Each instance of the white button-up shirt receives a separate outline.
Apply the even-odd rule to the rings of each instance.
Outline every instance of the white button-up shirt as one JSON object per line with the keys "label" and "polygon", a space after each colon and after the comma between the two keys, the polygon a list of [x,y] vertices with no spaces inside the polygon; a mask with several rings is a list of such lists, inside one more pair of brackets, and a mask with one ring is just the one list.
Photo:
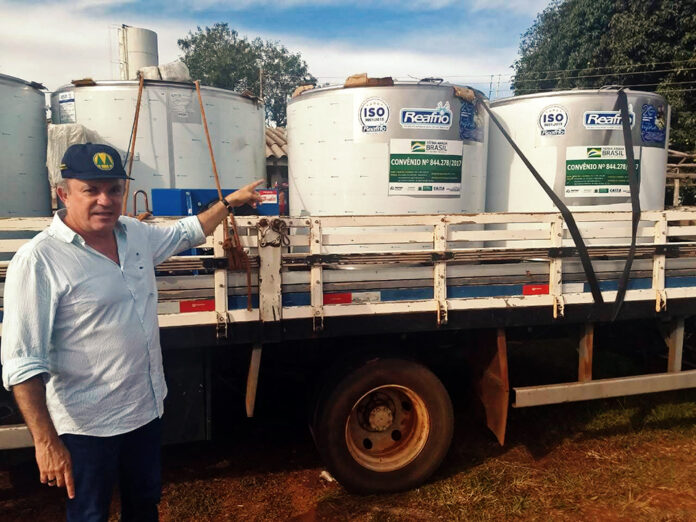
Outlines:
{"label": "white button-up shirt", "polygon": [[110,436],[131,431],[162,415],[164,398],[167,392],[163,371],[157,314],[157,292],[154,267],[172,255],[203,243],[206,239],[197,216],[187,217],[168,227],[149,226],[132,218],[121,217],[115,228],[120,265],[87,245],[85,240],[62,222],[62,211],[55,215],[51,226],[19,249],[8,268],[4,293],[4,312],[1,345],[2,379],[7,389],[36,375],[44,374],[47,408],[58,433]]}

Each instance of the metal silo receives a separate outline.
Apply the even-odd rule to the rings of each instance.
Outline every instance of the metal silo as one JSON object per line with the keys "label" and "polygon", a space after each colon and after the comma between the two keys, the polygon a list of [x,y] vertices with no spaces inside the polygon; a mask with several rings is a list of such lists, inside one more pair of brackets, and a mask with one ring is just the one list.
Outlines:
{"label": "metal silo", "polygon": [[138,78],[137,74],[139,69],[150,66],[158,66],[158,60],[157,34],[153,31],[146,29],[122,25],[118,30],[119,57],[120,67],[120,79],[125,80],[133,80]]}
{"label": "metal silo", "polygon": [[50,189],[47,176],[46,161],[47,130],[46,123],[45,97],[40,85],[16,78],[0,74],[0,176],[2,180],[2,190],[0,190],[0,217],[31,216],[49,216],[51,211]]}
{"label": "metal silo", "polygon": [[290,211],[292,215],[413,214],[483,212],[485,197],[488,117],[481,108],[456,96],[452,84],[425,81],[421,82],[395,82],[392,86],[332,87],[309,90],[292,99],[288,107],[288,144]]}
{"label": "metal silo", "polygon": [[[624,140],[616,89],[601,89],[542,93],[508,98],[491,102],[491,109],[523,152],[554,191],[572,211],[626,211],[631,209]],[[664,208],[665,182],[670,109],[663,97],[654,93],[626,90],[632,134],[634,156],[640,181],[640,202],[642,210],[660,210]],[[486,206],[488,212],[552,212],[555,207],[497,128],[490,130]],[[589,240],[590,243],[613,242],[605,241]],[[532,228],[527,225],[518,228]]]}
{"label": "metal silo", "polygon": [[[196,92],[193,84],[161,81],[147,81],[143,90],[132,175],[131,193],[142,188],[148,192],[154,188],[213,189],[215,185]],[[257,179],[265,178],[264,106],[255,100],[227,90],[201,86],[208,124],[222,188],[236,189]],[[53,93],[50,101],[54,123],[79,123],[100,136],[101,140],[117,148],[124,158],[129,145],[138,92],[138,83],[134,81],[106,81],[84,86],[65,85]]]}

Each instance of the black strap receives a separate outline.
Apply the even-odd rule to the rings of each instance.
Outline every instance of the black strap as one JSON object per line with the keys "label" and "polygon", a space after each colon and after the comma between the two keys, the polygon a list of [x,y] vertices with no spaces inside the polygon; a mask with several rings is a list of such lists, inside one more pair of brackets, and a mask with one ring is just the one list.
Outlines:
{"label": "black strap", "polygon": [[618,92],[618,105],[620,110],[627,165],[627,171],[631,197],[632,211],[632,228],[631,243],[625,266],[619,281],[618,285],[616,298],[614,303],[613,320],[617,318],[624,301],[636,248],[636,240],[638,227],[641,215],[641,211],[639,198],[640,184],[636,174],[632,135],[628,109],[627,96],[624,90],[621,88]]}
{"label": "black strap", "polygon": [[572,238],[576,246],[595,303],[600,304],[604,302],[601,293],[597,279],[586,247],[571,212],[561,200],[542,178],[534,167],[522,152],[484,101],[479,99],[480,105],[484,107],[491,119],[525,164],[533,176],[560,211],[567,225]]}

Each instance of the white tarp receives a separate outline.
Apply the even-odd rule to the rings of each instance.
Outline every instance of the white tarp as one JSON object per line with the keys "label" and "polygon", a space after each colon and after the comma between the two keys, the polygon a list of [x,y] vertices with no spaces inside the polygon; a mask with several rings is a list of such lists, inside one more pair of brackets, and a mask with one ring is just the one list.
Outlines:
{"label": "white tarp", "polygon": [[191,82],[190,74],[187,65],[180,60],[177,60],[172,62],[158,66],[150,66],[142,68],[138,70],[138,75],[147,80],[160,80],[176,82]]}
{"label": "white tarp", "polygon": [[180,59],[172,62],[158,66],[162,80],[177,82],[190,82],[191,79],[188,67]]}
{"label": "white tarp", "polygon": [[64,154],[68,147],[74,144],[83,144],[88,142],[95,143],[101,143],[102,141],[97,133],[86,128],[80,124],[48,124],[47,164],[49,181],[53,187],[62,180],[60,169],[61,161]]}

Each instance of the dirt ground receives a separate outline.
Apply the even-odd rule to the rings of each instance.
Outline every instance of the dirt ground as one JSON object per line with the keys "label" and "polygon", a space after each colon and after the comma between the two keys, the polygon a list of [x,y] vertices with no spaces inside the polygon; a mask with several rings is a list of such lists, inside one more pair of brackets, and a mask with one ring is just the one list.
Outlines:
{"label": "dirt ground", "polygon": [[[337,483],[322,479],[322,466],[305,426],[297,418],[241,420],[225,441],[170,446],[164,449],[164,483],[160,517],[164,521],[197,520],[354,520],[358,521],[421,520],[551,519],[556,520],[695,520],[696,512],[696,391],[690,391],[511,411],[507,444],[501,448],[484,428],[477,427],[460,408],[453,447],[443,465],[428,484],[406,493],[375,496],[356,496],[346,493]],[[38,484],[33,464],[16,453],[0,463],[0,508],[3,520],[60,520],[63,516],[63,494]],[[113,501],[112,520],[117,520],[118,500]]]}

